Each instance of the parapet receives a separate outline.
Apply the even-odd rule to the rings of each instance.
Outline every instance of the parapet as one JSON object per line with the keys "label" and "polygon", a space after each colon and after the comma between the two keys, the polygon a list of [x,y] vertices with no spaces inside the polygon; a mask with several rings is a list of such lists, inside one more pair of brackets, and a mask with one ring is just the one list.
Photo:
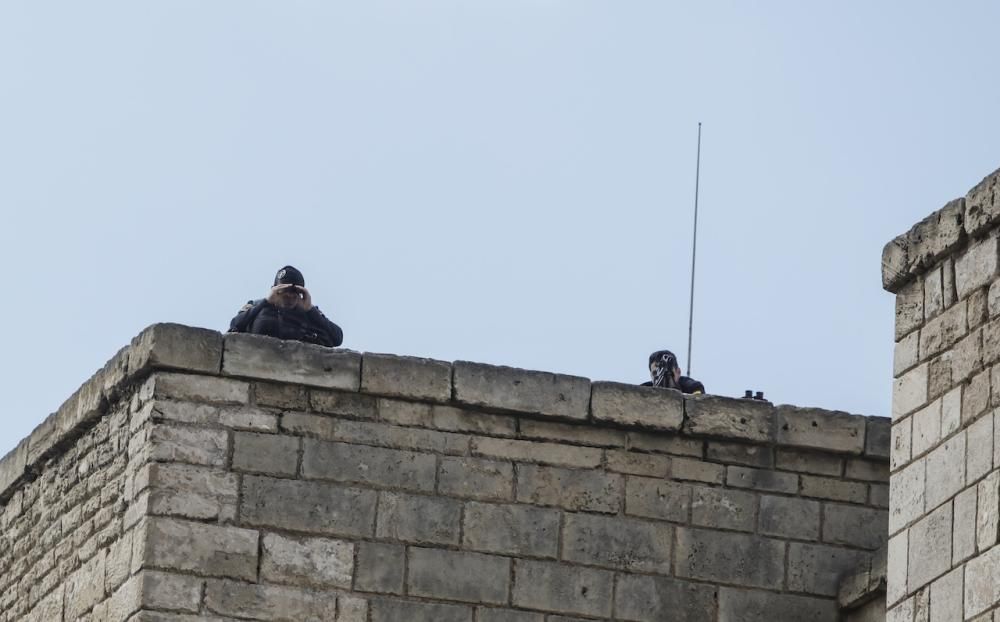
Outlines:
{"label": "parapet", "polygon": [[678,392],[500,366],[358,352],[159,323],[142,332],[0,462],[0,622],[87,619],[111,622],[161,622],[181,612],[187,622],[227,619],[320,619],[344,622],[551,620],[562,619],[705,622],[762,622],[779,617],[834,622],[862,603],[860,595],[838,605],[842,577],[857,569],[869,569],[887,537],[889,419],[716,396],[686,396]]}
{"label": "parapet", "polygon": [[967,238],[982,237],[1000,222],[1000,169],[987,176],[967,193],[965,197],[953,200],[915,225],[906,233],[896,237],[884,247],[882,257],[882,280],[884,289],[896,294],[908,283],[931,268],[965,244]]}

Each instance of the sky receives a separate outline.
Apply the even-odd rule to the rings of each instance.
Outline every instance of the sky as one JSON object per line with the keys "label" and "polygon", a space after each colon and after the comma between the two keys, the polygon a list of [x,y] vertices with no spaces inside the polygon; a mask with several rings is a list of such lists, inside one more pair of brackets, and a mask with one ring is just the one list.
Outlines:
{"label": "sky", "polygon": [[771,401],[879,416],[890,414],[894,298],[880,287],[880,256],[884,244],[1000,167],[1000,81],[996,80],[1000,4],[907,2],[488,0],[88,1],[4,0],[0,5],[0,261],[7,274],[0,324],[6,328],[0,357],[1,455],[15,445],[146,325],[169,321],[223,330],[244,302],[265,296],[276,270],[287,263],[302,269],[315,303],[345,330],[344,346],[356,350],[486,362],[632,383],[648,380],[647,357],[655,349],[672,348],[686,368],[697,123],[703,123],[697,269],[691,375],[722,396],[760,389]]}

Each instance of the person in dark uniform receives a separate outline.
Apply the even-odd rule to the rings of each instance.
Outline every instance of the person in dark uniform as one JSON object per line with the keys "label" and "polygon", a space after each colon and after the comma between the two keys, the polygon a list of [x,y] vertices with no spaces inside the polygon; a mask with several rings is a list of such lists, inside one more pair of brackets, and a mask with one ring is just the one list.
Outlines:
{"label": "person in dark uniform", "polygon": [[688,394],[703,394],[706,390],[702,383],[689,377],[681,375],[681,371],[676,356],[668,350],[661,350],[651,354],[649,358],[649,369],[652,380],[641,385],[648,386],[677,389]]}
{"label": "person in dark uniform", "polygon": [[310,293],[306,288],[302,272],[291,266],[285,266],[277,272],[271,289],[267,298],[248,302],[231,321],[229,332],[258,334],[289,340],[296,340],[328,347],[339,347],[343,341],[343,333],[340,327],[325,317],[318,307],[313,305]]}

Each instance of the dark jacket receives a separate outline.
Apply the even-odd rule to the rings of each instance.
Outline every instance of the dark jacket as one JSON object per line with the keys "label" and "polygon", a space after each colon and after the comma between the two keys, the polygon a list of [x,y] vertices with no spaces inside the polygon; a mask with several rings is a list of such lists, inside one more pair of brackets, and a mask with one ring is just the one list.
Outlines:
{"label": "dark jacket", "polygon": [[229,332],[241,332],[271,336],[281,339],[296,340],[329,347],[337,347],[343,343],[343,333],[340,327],[328,319],[315,306],[308,312],[297,309],[282,309],[262,299],[255,301],[250,301],[231,322]]}
{"label": "dark jacket", "polygon": [[[681,376],[678,382],[678,389],[684,393],[687,394],[705,393],[705,388],[702,383],[687,376]],[[653,386],[652,381],[647,381],[640,386]]]}

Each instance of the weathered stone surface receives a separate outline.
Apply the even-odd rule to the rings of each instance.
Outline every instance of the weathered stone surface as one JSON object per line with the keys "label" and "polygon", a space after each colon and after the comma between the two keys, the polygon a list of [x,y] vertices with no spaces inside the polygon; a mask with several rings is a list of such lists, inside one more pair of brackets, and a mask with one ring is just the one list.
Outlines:
{"label": "weathered stone surface", "polygon": [[242,583],[231,581],[216,581],[208,581],[205,597],[205,604],[209,611],[223,615],[279,622],[317,622],[330,619],[330,612],[336,611],[336,595],[332,593],[314,591],[285,586]]}
{"label": "weathered stone surface", "polygon": [[377,398],[367,395],[341,391],[318,389],[310,389],[309,402],[311,409],[316,412],[341,416],[356,419],[372,420],[378,417],[381,401]]}
{"label": "weathered stone surface", "polygon": [[154,425],[151,430],[148,442],[152,460],[179,462],[198,465],[221,467],[225,465],[228,452],[229,437],[225,430],[168,425]]}
{"label": "weathered stone surface", "polygon": [[438,472],[438,484],[439,492],[452,496],[484,500],[505,501],[513,500],[513,492],[514,476],[512,463],[473,458],[444,457],[440,460]]}
{"label": "weathered stone surface", "polygon": [[974,555],[976,551],[976,535],[977,503],[978,499],[976,486],[971,486],[955,497],[953,509],[953,537],[952,566],[956,565]]}
{"label": "weathered stone surface", "polygon": [[408,572],[408,593],[412,595],[464,602],[490,604],[503,604],[507,602],[510,585],[510,567],[511,561],[507,558],[477,553],[450,551],[435,549],[411,547],[409,551]]}
{"label": "weathered stone surface", "polygon": [[797,475],[792,473],[783,473],[768,469],[755,469],[743,467],[731,467],[727,468],[726,484],[731,487],[792,494],[797,494],[799,486],[799,480]]}
{"label": "weathered stone surface", "polygon": [[974,420],[986,412],[991,402],[992,392],[1000,389],[991,389],[991,373],[995,375],[1000,370],[1000,366],[995,366],[990,370],[985,370],[973,377],[971,381],[963,388],[961,413],[963,425]]}
{"label": "weathered stone surface", "polygon": [[144,399],[160,397],[197,402],[245,404],[249,402],[250,384],[244,381],[233,379],[168,372],[156,372],[144,383],[139,396]]}
{"label": "weathered stone surface", "polygon": [[405,547],[400,545],[369,542],[358,542],[357,547],[357,560],[355,574],[355,589],[367,592],[376,592],[396,594],[402,594],[404,589],[405,553]]}
{"label": "weathered stone surface", "polygon": [[517,487],[517,501],[541,505],[559,506],[569,510],[617,513],[621,506],[624,486],[622,476],[604,473],[599,471],[577,470],[523,465],[518,468]]}
{"label": "weathered stone surface", "polygon": [[935,510],[913,525],[909,534],[909,551],[907,589],[911,592],[922,587],[945,572],[951,567],[952,553],[952,507],[947,504]]}
{"label": "weathered stone surface", "polygon": [[916,279],[901,287],[897,293],[895,303],[895,340],[899,340],[904,336],[924,325],[924,313],[923,306],[924,300],[923,283],[921,279]]}
{"label": "weathered stone surface", "polygon": [[99,602],[105,598],[105,556],[102,550],[67,578],[65,586],[65,616],[74,621]]}
{"label": "weathered stone surface", "polygon": [[297,472],[300,438],[282,435],[239,432],[234,434],[234,449],[231,466],[234,470],[280,476],[294,476]]}
{"label": "weathered stone surface", "polygon": [[253,530],[204,524],[165,518],[150,518],[147,523],[147,540],[145,546],[145,554],[150,564],[156,567],[193,572],[203,575],[251,580],[256,579],[258,558],[258,532]]}
{"label": "weathered stone surface", "polygon": [[993,607],[1000,601],[1000,547],[995,547],[968,561],[965,566],[964,607],[964,614],[966,619],[984,612]]}
{"label": "weathered stone surface", "polygon": [[633,572],[652,572],[670,575],[673,528],[667,524],[585,514],[567,514],[563,534],[563,560],[594,566],[601,566]]}
{"label": "weathered stone surface", "polygon": [[376,532],[377,537],[417,543],[444,544],[458,545],[460,537],[462,506],[460,502],[450,499],[392,493],[380,493]]}
{"label": "weathered stone surface", "polygon": [[684,523],[689,520],[691,503],[691,485],[678,483],[655,478],[635,477],[628,477],[626,484],[625,510],[628,515],[659,519],[675,522]]}
{"label": "weathered stone surface", "polygon": [[[222,369],[223,375],[263,379],[312,386],[353,391],[358,391],[360,386],[361,364],[361,354],[347,350],[339,350],[291,340],[283,340],[257,335],[230,333],[225,336]],[[275,365],[274,361],[281,361],[281,365]]]}
{"label": "weathered stone surface", "polygon": [[721,484],[725,481],[726,467],[722,465],[708,462],[698,459],[674,457],[671,464],[671,478],[680,481],[690,481],[714,484]]}
{"label": "weathered stone surface", "polygon": [[522,505],[469,503],[465,505],[462,546],[471,550],[501,554],[556,558],[558,551],[560,520],[560,512],[553,510]]}
{"label": "weathered stone surface", "polygon": [[925,498],[928,509],[935,507],[962,489],[965,485],[966,445],[966,435],[964,431],[942,443],[935,449],[927,455],[926,484],[926,491]]}
{"label": "weathered stone surface", "polygon": [[707,444],[706,455],[708,459],[713,461],[759,468],[774,468],[774,453],[771,447],[747,443],[735,443],[719,441],[709,441]]}
{"label": "weathered stone surface", "polygon": [[963,301],[953,306],[939,316],[931,320],[920,330],[919,360],[925,360],[951,347],[967,334],[968,330],[967,313],[967,303]]}
{"label": "weathered stone surface", "polygon": [[632,621],[661,620],[670,620],[674,622],[703,622],[707,620],[715,620],[716,611],[717,589],[707,585],[665,578],[637,575],[621,575],[618,584],[615,596],[615,611],[618,619]]}
{"label": "weathered stone surface", "polygon": [[586,378],[461,361],[454,362],[454,397],[457,402],[482,407],[533,413],[539,415],[584,420],[588,417],[590,402],[590,381]]}
{"label": "weathered stone surface", "polygon": [[995,223],[1000,212],[1000,200],[996,198],[998,180],[1000,180],[1000,171],[996,171],[987,176],[967,193],[964,199],[965,204],[964,211],[964,227],[966,232],[973,237],[987,230]]}
{"label": "weathered stone surface", "polygon": [[912,417],[912,455],[917,456],[922,455],[938,444],[941,439],[942,399],[937,399],[927,406],[914,413]]}
{"label": "weathered stone surface", "polygon": [[779,620],[821,622],[837,622],[839,618],[836,604],[834,600],[751,590],[744,590],[727,587],[719,589],[719,622],[774,622]]}
{"label": "weathered stone surface", "polygon": [[818,477],[803,475],[800,479],[801,487],[800,492],[802,496],[809,497],[856,503],[864,503],[867,498],[867,485],[863,483],[844,481],[837,479]]}
{"label": "weathered stone surface", "polygon": [[262,541],[261,552],[262,556],[260,570],[262,580],[274,583],[297,584],[308,586],[350,588],[353,573],[355,545],[349,542],[324,538],[293,538],[275,534],[264,534]]}
{"label": "weathered stone surface", "polygon": [[888,513],[883,510],[831,503],[826,505],[824,511],[823,541],[828,543],[848,546],[871,550],[875,550],[885,543],[888,531]]}
{"label": "weathered stone surface", "polygon": [[[467,432],[491,436],[512,437],[517,433],[517,419],[506,414],[500,415],[485,414],[455,407],[437,404],[430,407],[430,421],[429,425],[437,429],[460,432]],[[381,400],[380,405],[380,415],[385,418],[385,400]]]}
{"label": "weathered stone surface", "polygon": [[682,394],[678,391],[609,382],[596,382],[592,384],[591,411],[593,418],[597,421],[626,425],[638,425],[658,429],[673,431],[679,430],[684,420],[684,399]]}
{"label": "weathered stone surface", "polygon": [[26,438],[21,441],[0,460],[0,499],[6,497],[5,493],[25,472],[28,454],[28,443],[29,439]]}
{"label": "weathered stone surface", "polygon": [[788,561],[788,586],[790,591],[825,596],[836,596],[841,577],[868,561],[871,556],[860,551],[820,545],[814,545],[794,542],[789,544]]}
{"label": "weathered stone surface", "polygon": [[434,603],[379,599],[372,602],[371,607],[371,622],[398,622],[402,621],[413,622],[472,622],[473,616],[473,609],[469,606],[454,605]]}
{"label": "weathered stone surface", "polygon": [[883,251],[882,260],[883,287],[889,291],[895,292],[910,279],[922,273],[947,254],[954,250],[965,238],[963,223],[967,217],[966,200],[961,198],[950,202],[912,227],[906,234],[899,236],[887,244]]}
{"label": "weathered stone surface", "polygon": [[539,562],[517,559],[514,563],[515,582],[513,592],[513,604],[518,607],[552,612],[606,617],[611,615],[614,572],[559,564],[551,562]]}
{"label": "weathered stone surface", "polygon": [[605,455],[606,459],[606,467],[609,471],[663,478],[670,473],[672,461],[671,457],[627,451],[607,451]]}
{"label": "weathered stone surface", "polygon": [[964,299],[975,290],[989,284],[997,274],[998,264],[998,241],[994,234],[972,244],[965,253],[959,255],[955,261],[955,280],[957,292],[959,299]]}
{"label": "weathered stone surface", "polygon": [[829,476],[842,476],[844,461],[842,457],[813,451],[802,451],[787,449],[781,449],[776,452],[776,468],[780,470]]}
{"label": "weathered stone surface", "polygon": [[756,536],[697,529],[677,528],[676,570],[679,577],[765,588],[780,584],[784,575],[785,544],[781,541]]}
{"label": "weathered stone surface", "polygon": [[482,437],[472,440],[472,453],[479,456],[501,459],[521,461],[580,468],[590,468],[599,466],[602,459],[602,451],[596,448],[571,446],[562,444]]}
{"label": "weathered stone surface", "polygon": [[995,471],[981,481],[977,487],[978,507],[976,525],[976,540],[978,550],[983,551],[997,543],[998,527],[998,508],[1000,508],[1000,471]]}
{"label": "weathered stone surface", "polygon": [[309,389],[303,386],[268,382],[254,382],[253,391],[255,402],[258,406],[265,406],[283,409],[306,410],[309,406]]}
{"label": "weathered stone surface", "polygon": [[956,343],[952,351],[952,383],[960,383],[981,369],[982,365],[982,331],[977,329]]}
{"label": "weathered stone surface", "polygon": [[889,533],[894,534],[915,519],[923,514],[925,506],[925,472],[926,460],[921,458],[893,476],[890,488],[890,500]]}
{"label": "weathered stone surface", "polygon": [[149,491],[148,508],[150,514],[175,516],[195,519],[231,521],[235,518],[238,499],[238,475],[219,469],[172,463],[157,463],[149,465],[148,478]]}
{"label": "weathered stone surface", "polygon": [[963,568],[960,567],[940,578],[931,585],[929,597],[931,605],[930,616],[930,622],[945,622],[949,620],[963,620]]}
{"label": "weathered stone surface", "polygon": [[450,401],[452,392],[451,380],[452,372],[450,363],[426,358],[407,357],[384,354],[364,353],[362,361],[361,391],[381,395],[406,397],[439,402]]}
{"label": "weathered stone surface", "polygon": [[418,491],[433,491],[436,466],[435,455],[422,453],[305,439],[303,443],[302,473],[304,477],[367,484]]}
{"label": "weathered stone surface", "polygon": [[969,426],[966,433],[967,440],[966,481],[970,482],[978,480],[989,472],[993,467],[994,425],[994,416],[985,416],[976,421]]}
{"label": "weathered stone surface", "polygon": [[729,529],[754,532],[757,501],[757,495],[751,493],[723,488],[696,486],[693,488],[692,503],[692,524],[702,526]]}
{"label": "weathered stone surface", "polygon": [[356,489],[323,482],[308,482],[278,479],[256,476],[244,476],[240,519],[242,524],[332,535],[353,536],[372,536],[374,531],[374,520],[377,495],[376,491]]}
{"label": "weathered stone surface", "polygon": [[141,577],[142,604],[146,607],[167,609],[180,612],[195,613],[199,611],[204,578],[146,570],[142,572]]}
{"label": "weathered stone surface", "polygon": [[759,530],[761,534],[808,540],[815,540],[819,539],[820,519],[820,503],[816,501],[780,496],[762,495],[760,499],[759,520]]}
{"label": "weathered stone surface", "polygon": [[558,442],[591,445],[601,447],[626,447],[626,434],[623,430],[613,429],[591,425],[582,425],[578,423],[564,423],[552,421],[541,421],[525,418],[521,418],[519,426],[519,436],[526,439],[545,440]]}
{"label": "weathered stone surface", "polygon": [[919,331],[914,331],[896,342],[894,349],[893,362],[893,376],[896,377],[915,366],[919,361]]}
{"label": "weathered stone surface", "polygon": [[481,607],[477,609],[477,622],[544,622],[544,616],[543,614],[507,609],[491,608]]}
{"label": "weathered stone surface", "polygon": [[685,397],[685,410],[687,418],[684,427],[685,431],[690,434],[763,442],[771,441],[774,437],[774,408],[769,402],[704,395]]}
{"label": "weathered stone surface", "polygon": [[896,420],[924,405],[928,399],[928,367],[926,363],[917,367],[895,380],[893,387],[892,414],[892,419]]}
{"label": "weathered stone surface", "polygon": [[213,374],[219,374],[222,358],[222,335],[216,331],[185,326],[177,324],[162,323],[151,325],[132,340],[128,355],[128,375],[133,376],[152,369],[172,369]]}
{"label": "weathered stone surface", "polygon": [[887,602],[890,606],[907,594],[907,576],[908,570],[909,532],[904,530],[889,539],[887,547]]}
{"label": "weathered stone surface", "polygon": [[776,408],[777,424],[777,442],[782,445],[804,448],[820,449],[837,452],[860,454],[864,451],[865,439],[866,418],[836,411],[781,405]]}

